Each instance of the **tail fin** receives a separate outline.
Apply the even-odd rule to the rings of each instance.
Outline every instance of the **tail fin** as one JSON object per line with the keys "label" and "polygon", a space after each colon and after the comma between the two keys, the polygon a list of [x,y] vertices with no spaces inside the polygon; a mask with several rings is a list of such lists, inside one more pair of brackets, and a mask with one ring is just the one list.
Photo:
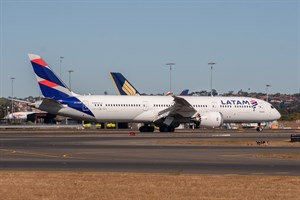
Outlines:
{"label": "tail fin", "polygon": [[186,89],[182,91],[179,96],[187,96],[188,95],[189,89]]}
{"label": "tail fin", "polygon": [[58,78],[47,64],[40,56],[32,54],[28,54],[39,85],[42,93],[44,97],[51,98],[57,100],[59,100],[64,99],[68,97],[73,96],[73,94],[70,90],[63,82],[63,81]]}
{"label": "tail fin", "polygon": [[173,94],[173,92],[172,91],[168,91],[165,95],[166,96],[172,96]]}
{"label": "tail fin", "polygon": [[136,95],[140,95],[140,94],[135,88],[121,73],[115,72],[110,72],[111,78],[112,78],[117,90],[118,91],[120,95],[128,95],[132,96]]}

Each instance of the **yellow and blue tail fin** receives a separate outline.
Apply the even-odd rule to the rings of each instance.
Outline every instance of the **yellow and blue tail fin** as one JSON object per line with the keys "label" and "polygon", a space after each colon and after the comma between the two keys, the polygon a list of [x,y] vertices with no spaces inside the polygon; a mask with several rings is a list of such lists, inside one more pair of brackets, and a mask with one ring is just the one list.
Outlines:
{"label": "yellow and blue tail fin", "polygon": [[120,95],[125,95],[136,96],[141,94],[137,91],[137,90],[122,74],[118,72],[110,72],[110,75],[116,87],[116,88]]}

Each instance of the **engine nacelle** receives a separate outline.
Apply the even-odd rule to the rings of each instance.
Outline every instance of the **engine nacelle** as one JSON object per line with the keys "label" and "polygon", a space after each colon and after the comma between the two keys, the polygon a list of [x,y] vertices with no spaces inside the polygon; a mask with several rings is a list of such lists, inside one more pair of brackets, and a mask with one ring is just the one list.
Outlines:
{"label": "engine nacelle", "polygon": [[212,128],[216,128],[222,126],[223,124],[223,115],[219,112],[215,112],[211,111],[213,112],[208,112],[204,113],[201,115],[198,113],[195,118],[196,118],[196,122],[197,120],[200,124],[200,127]]}

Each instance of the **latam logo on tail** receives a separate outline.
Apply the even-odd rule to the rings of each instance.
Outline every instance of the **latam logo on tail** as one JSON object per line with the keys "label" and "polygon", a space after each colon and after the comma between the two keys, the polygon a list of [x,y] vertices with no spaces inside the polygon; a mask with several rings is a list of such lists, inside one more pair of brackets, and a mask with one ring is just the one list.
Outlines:
{"label": "latam logo on tail", "polygon": [[221,104],[224,105],[248,105],[250,106],[251,104],[253,108],[256,108],[258,104],[259,103],[255,100],[250,100],[250,102],[247,100],[221,100]]}

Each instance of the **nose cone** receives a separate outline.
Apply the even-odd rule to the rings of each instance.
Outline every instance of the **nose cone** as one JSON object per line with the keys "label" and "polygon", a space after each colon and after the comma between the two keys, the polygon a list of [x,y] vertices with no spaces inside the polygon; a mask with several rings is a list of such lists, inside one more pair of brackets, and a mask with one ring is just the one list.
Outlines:
{"label": "nose cone", "polygon": [[278,112],[279,111],[275,109],[273,113],[273,116],[275,120],[277,120],[281,118],[281,114]]}

